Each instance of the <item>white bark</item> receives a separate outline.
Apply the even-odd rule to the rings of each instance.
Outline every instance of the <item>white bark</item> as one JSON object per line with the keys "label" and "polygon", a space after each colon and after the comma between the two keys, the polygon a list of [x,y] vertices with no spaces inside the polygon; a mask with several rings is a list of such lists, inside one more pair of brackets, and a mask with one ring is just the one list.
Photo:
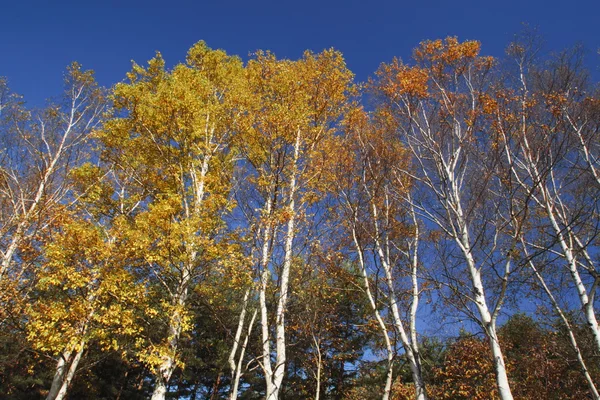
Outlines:
{"label": "white bark", "polygon": [[589,121],[585,120],[578,125],[573,118],[569,114],[567,110],[563,110],[566,118],[576,135],[580,145],[580,150],[591,174],[597,185],[600,186],[600,166],[598,165],[599,161],[596,155],[593,154],[591,143],[597,143],[598,138],[594,137],[587,139],[584,135],[584,127]]}
{"label": "white bark", "polygon": [[295,236],[296,204],[295,200],[297,187],[298,171],[298,164],[300,155],[301,137],[301,133],[298,129],[294,149],[294,155],[289,186],[289,199],[287,208],[288,216],[288,220],[284,248],[284,262],[280,277],[279,297],[275,316],[276,320],[276,335],[275,348],[276,354],[275,367],[271,376],[267,378],[272,381],[271,391],[267,393],[266,400],[275,400],[279,398],[279,391],[285,375],[286,349],[285,324],[285,318],[288,295],[289,281],[289,276],[292,262],[293,250],[293,243]]}
{"label": "white bark", "polygon": [[71,383],[83,354],[86,342],[83,339],[79,344],[77,351],[66,351],[62,353],[57,365],[56,371],[52,383],[49,393],[46,398],[46,400],[62,400],[66,397],[67,391]]}
{"label": "white bark", "polygon": [[169,320],[168,335],[167,339],[168,345],[167,353],[162,355],[162,361],[155,373],[155,385],[151,400],[164,400],[166,395],[167,387],[172,374],[177,365],[176,358],[180,337],[183,326],[183,314],[185,305],[187,300],[191,276],[190,267],[186,266],[183,272],[183,276],[176,290],[173,301],[174,311]]}
{"label": "white bark", "polygon": [[242,309],[238,320],[238,324],[234,338],[234,340],[230,354],[228,358],[228,362],[231,370],[232,381],[235,376],[237,363],[236,363],[235,359],[240,342],[241,337],[243,329],[245,325],[245,316],[246,314],[248,301],[250,293],[250,289],[247,289],[245,293],[244,298],[242,305]]}
{"label": "white bark", "polygon": [[[30,193],[26,182],[21,182],[20,173],[15,170],[5,173],[8,186],[15,185],[17,190],[11,190],[11,195],[17,197],[12,200],[14,215],[12,220],[17,221],[6,248],[0,250],[1,257],[0,264],[0,282],[3,280],[9,269],[15,254],[37,216],[44,203],[58,203],[66,191],[60,186],[50,191],[49,184],[56,175],[63,160],[69,161],[67,152],[75,145],[81,142],[97,123],[100,116],[103,111],[103,105],[86,93],[87,83],[76,82],[70,89],[70,102],[63,129],[59,134],[57,143],[52,144],[48,137],[53,132],[46,132],[46,125],[44,120],[39,120],[39,136],[40,144],[44,149],[40,160],[43,166],[39,179]],[[18,130],[22,137],[27,137],[28,133]],[[29,139],[25,139],[29,146],[34,146]],[[31,164],[26,168],[34,168]]]}
{"label": "white bark", "polygon": [[399,334],[410,366],[414,384],[416,397],[419,400],[427,400],[422,373],[421,364],[418,355],[418,344],[416,336],[416,330],[414,313],[416,312],[418,297],[418,288],[416,280],[416,271],[412,272],[411,280],[413,285],[413,308],[411,312],[413,316],[411,320],[411,340],[409,338],[400,315],[399,309],[395,292],[394,280],[392,274],[392,268],[389,257],[389,249],[387,245],[385,254],[381,243],[380,236],[378,208],[373,200],[371,203],[372,216],[375,232],[375,247],[381,264],[384,270],[387,285],[389,293],[388,295],[389,307],[392,313],[394,324]]}
{"label": "white bark", "polygon": [[574,249],[568,244],[563,231],[558,224],[555,217],[552,213],[552,208],[548,201],[546,201],[546,209],[548,212],[548,216],[551,222],[567,262],[568,269],[576,289],[588,327],[595,341],[596,348],[600,351],[600,333],[594,307],[587,290],[580,276]]}
{"label": "white bark", "polygon": [[[58,361],[55,373],[49,393],[46,400],[61,400],[65,398],[69,387],[78,367],[87,344],[87,340],[86,336],[88,332],[90,322],[95,314],[95,309],[92,308],[88,315],[86,320],[81,324],[80,333],[80,338],[79,343],[75,346],[68,346],[62,353]],[[87,297],[88,304],[92,304],[97,296],[92,290]],[[97,275],[94,280],[98,278]]]}
{"label": "white bark", "polygon": [[559,316],[568,334],[570,345],[576,354],[580,369],[586,380],[591,395],[594,400],[600,400],[600,396],[591,376],[582,355],[572,328],[570,323],[557,300],[550,289],[547,285],[544,279],[527,253],[527,245],[523,243],[527,258],[529,258],[528,264],[542,288],[550,300],[555,310]]}
{"label": "white bark", "polygon": [[[537,206],[545,212],[560,247],[561,254],[565,259],[567,269],[574,284],[583,313],[597,349],[600,350],[600,332],[596,315],[593,304],[594,284],[590,295],[580,275],[579,264],[576,254],[581,253],[586,261],[591,260],[586,248],[578,245],[582,242],[572,230],[568,216],[562,212],[565,208],[560,197],[562,194],[560,190],[561,186],[555,179],[552,171],[547,171],[547,176],[540,171],[537,162],[539,158],[530,144],[524,129],[523,134],[519,147],[523,158],[518,158],[514,151],[505,139],[505,153],[513,175],[519,184],[531,198]],[[595,266],[592,261],[588,267],[595,273]],[[523,178],[517,167],[525,173],[525,178]]]}
{"label": "white bark", "polygon": [[[413,356],[415,360],[415,365],[416,371],[413,371],[413,379],[415,379],[415,388],[417,400],[426,400],[427,396],[424,381],[422,377],[422,369],[420,361],[420,354],[417,336],[416,316],[418,309],[420,293],[418,279],[419,251],[420,231],[414,207],[410,206],[410,211],[414,229],[413,240],[409,247],[412,247],[411,268],[412,300],[410,314],[410,323],[409,327],[410,331]],[[412,200],[409,193],[409,200]],[[413,368],[412,363],[410,368]]]}
{"label": "white bark", "polygon": [[166,396],[167,390],[166,382],[162,379],[157,379],[153,393],[151,397],[151,400],[164,400]]}
{"label": "white bark", "polygon": [[322,356],[320,348],[320,344],[319,342],[313,334],[312,336],[315,349],[317,353],[317,371],[315,375],[316,382],[315,395],[315,400],[319,400],[320,396],[321,386],[321,378],[322,360]]}
{"label": "white bark", "polygon": [[273,392],[272,373],[270,340],[268,316],[268,311],[266,301],[266,293],[270,275],[269,270],[269,256],[271,236],[271,223],[270,219],[273,205],[272,193],[268,193],[264,211],[267,218],[263,232],[263,240],[260,265],[262,269],[259,291],[260,322],[261,326],[262,346],[262,357],[261,366],[265,374],[266,390],[267,395]]}
{"label": "white bark", "polygon": [[[254,310],[247,329],[243,342],[240,342],[245,325],[245,316],[247,312],[248,303],[250,292],[248,288],[245,294],[236,332],[233,345],[228,360],[231,371],[231,388],[229,398],[231,400],[237,399],[238,394],[239,384],[242,373],[242,366],[246,348],[257,314],[257,309]],[[238,347],[240,351],[236,363],[236,358]]]}
{"label": "white bark", "polygon": [[[470,236],[460,201],[460,194],[458,186],[453,179],[454,173],[449,173],[445,178],[449,180],[450,186],[453,190],[451,199],[444,206],[456,225],[452,227],[453,231],[457,233],[453,238],[462,252],[473,289],[473,300],[479,314],[481,326],[483,327],[488,337],[489,343],[491,349],[499,394],[502,400],[512,400],[513,398],[508,379],[504,358],[497,334],[496,325],[496,317],[500,308],[496,308],[493,313],[488,306],[480,269],[477,265],[473,256]],[[502,304],[502,299],[498,299],[498,307]],[[504,277],[505,281],[510,271],[508,270]],[[507,260],[507,268],[510,264]]]}
{"label": "white bark", "polygon": [[[486,301],[485,292],[481,277],[480,271],[477,267],[471,252],[469,234],[466,226],[460,217],[459,221],[462,226],[461,236],[459,239],[459,246],[462,250],[466,261],[468,270],[474,290],[474,300],[481,319],[481,323],[487,334],[493,357],[494,368],[496,373],[496,382],[498,387],[500,398],[504,400],[512,400],[513,398],[508,379],[504,358],[497,334],[496,327],[496,315],[492,315]],[[462,209],[457,205],[458,214],[462,217]]]}
{"label": "white bark", "polygon": [[359,264],[365,287],[365,292],[366,294],[384,339],[387,353],[387,361],[386,382],[381,400],[388,400],[390,396],[391,388],[393,380],[393,373],[394,353],[387,327],[380,313],[374,298],[370,283],[366,264],[364,259],[363,250],[357,235],[356,228],[357,226],[356,215],[351,229],[355,248],[359,259]]}
{"label": "white bark", "polygon": [[[174,308],[173,314],[169,316],[167,341],[168,345],[167,349],[167,353],[162,355],[162,362],[158,367],[155,373],[155,385],[152,396],[152,400],[164,400],[166,395],[168,384],[173,373],[177,365],[177,352],[180,338],[183,327],[183,314],[185,311],[190,286],[192,282],[193,265],[197,256],[197,250],[191,247],[186,243],[189,259],[188,264],[184,265],[181,272],[181,276],[176,287],[172,293],[171,303]],[[205,195],[205,187],[210,161],[212,157],[212,153],[218,150],[218,144],[204,154],[199,174],[194,166],[189,167],[189,172],[192,179],[194,192],[193,197],[193,211],[195,215],[199,214],[201,210]],[[210,148],[211,141],[214,136],[214,129],[209,130],[208,125],[208,117],[207,115],[206,140],[207,149]],[[186,217],[190,219],[189,209],[186,201]],[[185,188],[182,188],[182,195],[185,200]]]}
{"label": "white bark", "polygon": [[8,247],[3,253],[2,260],[0,267],[0,282],[9,268],[11,262],[18,247],[24,238],[26,230],[31,220],[35,215],[40,207],[48,184],[55,172],[59,161],[62,158],[66,144],[74,128],[76,120],[74,115],[75,111],[74,104],[70,116],[69,123],[63,135],[59,145],[54,154],[48,154],[49,158],[43,175],[36,189],[33,199],[27,200],[29,204],[28,208],[22,201],[22,214],[18,217],[19,222],[11,237]]}
{"label": "white bark", "polygon": [[[468,144],[469,127],[464,128],[455,116],[451,131],[447,133],[446,143],[442,143],[437,136],[436,128],[431,126],[425,108],[419,116],[413,114],[409,106],[405,104],[405,109],[414,126],[406,130],[408,148],[414,154],[417,169],[421,170],[419,176],[407,171],[409,175],[429,189],[445,215],[438,214],[425,206],[412,203],[424,217],[439,226],[442,231],[455,242],[464,257],[465,265],[473,290],[472,300],[479,314],[479,321],[487,335],[493,358],[500,398],[504,400],[513,400],[510,388],[503,354],[496,332],[496,318],[503,300],[498,301],[496,308],[492,312],[488,306],[480,269],[474,258],[468,223],[463,210],[463,186],[466,175],[475,172],[467,170],[471,162],[463,147]],[[447,109],[452,110],[446,93],[442,87],[438,86]],[[507,262],[507,269],[503,278],[506,284],[510,270],[510,262]]]}
{"label": "white bark", "polygon": [[55,372],[52,383],[49,393],[46,398],[46,400],[54,400],[56,397],[62,385],[68,366],[68,360],[70,360],[71,351],[64,351],[61,355],[57,363],[56,371]]}
{"label": "white bark", "polygon": [[[371,155],[372,149],[376,147],[369,138],[365,138],[359,133],[356,138],[360,145],[361,160],[363,167],[359,191],[366,195],[368,200],[367,207],[366,223],[372,226],[372,239],[374,243],[374,252],[384,272],[387,289],[387,306],[397,333],[398,333],[410,367],[415,389],[415,397],[419,400],[427,400],[419,354],[416,327],[416,314],[418,307],[419,292],[417,275],[418,257],[418,227],[415,226],[415,235],[412,242],[412,255],[408,252],[401,252],[410,259],[411,269],[412,301],[410,310],[409,333],[401,316],[396,293],[396,284],[393,270],[394,266],[391,257],[394,248],[400,248],[396,244],[391,242],[389,229],[393,231],[396,215],[391,215],[392,203],[389,182],[380,182],[381,179],[391,179],[391,176],[381,176],[379,165],[390,161]],[[358,205],[353,205],[348,195],[344,195],[347,206],[354,215],[353,233],[357,252],[362,252],[356,234]],[[388,373],[389,383],[386,383],[386,397],[391,386],[391,373]],[[400,190],[404,190],[404,186],[399,179]],[[413,211],[413,224],[417,222]],[[391,358],[387,364],[391,368],[392,363]],[[366,265],[361,267],[366,271]],[[388,352],[389,357],[393,354]],[[360,259],[362,265],[364,260]],[[380,213],[380,206],[383,212]]]}
{"label": "white bark", "polygon": [[240,380],[242,375],[242,366],[246,348],[257,315],[258,310],[255,309],[252,316],[250,321],[248,327],[245,337],[240,349],[240,353],[234,376],[232,380],[233,385],[232,390],[230,396],[230,400],[236,399],[238,395],[239,385]]}
{"label": "white bark", "polygon": [[[586,247],[582,245],[583,241],[572,228],[573,222],[563,201],[565,196],[563,182],[557,180],[556,162],[552,147],[552,140],[549,136],[543,138],[541,147],[537,147],[531,143],[529,130],[530,126],[527,120],[528,111],[526,103],[530,96],[525,76],[525,67],[523,60],[519,60],[520,80],[523,92],[520,105],[521,109],[520,136],[516,146],[509,146],[508,136],[507,132],[501,132],[504,136],[506,156],[512,172],[518,183],[539,208],[545,212],[559,244],[562,257],[566,260],[567,269],[575,287],[588,328],[594,339],[596,347],[600,352],[600,334],[597,317],[594,308],[594,298],[599,278],[596,266],[592,260]],[[600,175],[597,169],[597,161],[590,152],[590,148],[583,135],[583,125],[578,125],[564,109],[568,123],[574,131],[580,145],[580,151],[583,155],[583,159],[596,183],[600,184]],[[588,292],[580,274],[580,263],[577,259],[578,254],[582,254],[584,261],[589,264],[585,267],[594,277],[594,282]],[[547,156],[554,161],[550,166],[545,166],[539,162]]]}

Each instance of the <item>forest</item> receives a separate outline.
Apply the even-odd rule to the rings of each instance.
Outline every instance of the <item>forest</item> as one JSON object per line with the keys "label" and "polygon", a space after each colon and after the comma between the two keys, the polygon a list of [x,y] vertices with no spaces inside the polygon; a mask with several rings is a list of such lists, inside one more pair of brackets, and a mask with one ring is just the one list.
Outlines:
{"label": "forest", "polygon": [[182,63],[169,68],[160,53],[143,65],[133,64],[123,81],[108,89],[97,84],[93,72],[74,62],[64,73],[64,92],[42,108],[30,108],[22,97],[10,90],[8,76],[0,81],[0,399],[280,399],[421,400],[600,399],[600,333],[596,295],[600,281],[600,86],[593,80],[581,47],[545,54],[534,37],[518,36],[501,57],[484,56],[479,42],[451,37],[420,42],[409,60],[385,61],[367,82],[357,82],[339,51],[306,52],[298,60],[282,59],[267,51],[257,51],[246,60],[197,42]]}

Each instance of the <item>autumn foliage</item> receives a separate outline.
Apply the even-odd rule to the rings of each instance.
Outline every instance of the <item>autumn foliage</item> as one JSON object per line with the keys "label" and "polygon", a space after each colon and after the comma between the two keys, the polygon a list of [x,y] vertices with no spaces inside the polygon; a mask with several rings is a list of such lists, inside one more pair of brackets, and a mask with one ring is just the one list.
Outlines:
{"label": "autumn foliage", "polygon": [[93,73],[74,63],[66,73],[64,98],[42,110],[32,110],[0,80],[0,395],[6,399],[165,398],[208,399],[470,399],[598,399],[600,336],[595,295],[599,281],[600,105],[599,89],[584,70],[581,54],[574,49],[535,61],[530,40],[511,43],[504,58],[487,56],[479,41],[450,38],[419,43],[408,62],[397,58],[382,65],[365,84],[356,82],[340,51],[305,52],[298,60],[281,59],[271,52],[256,51],[247,61],[199,42],[190,49],[184,62],[171,67],[159,52],[145,66],[134,63],[125,80],[106,90],[95,84]]}

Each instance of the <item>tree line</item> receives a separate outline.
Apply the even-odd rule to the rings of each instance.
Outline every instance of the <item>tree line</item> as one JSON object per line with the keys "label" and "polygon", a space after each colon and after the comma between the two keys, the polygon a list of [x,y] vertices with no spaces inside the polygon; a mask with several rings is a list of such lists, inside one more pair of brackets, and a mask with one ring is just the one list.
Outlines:
{"label": "tree line", "polygon": [[306,52],[299,60],[280,59],[270,52],[256,52],[247,62],[199,42],[190,49],[185,62],[168,69],[160,52],[144,66],[134,64],[126,79],[109,90],[98,86],[91,72],[74,63],[66,71],[64,96],[45,108],[33,110],[0,79],[0,392],[2,398],[247,399],[598,399],[600,339],[595,296],[599,282],[600,92],[584,67],[583,52],[577,48],[544,57],[531,37],[518,38],[501,58],[480,55],[480,43],[449,38],[419,43],[408,62],[396,59],[382,65],[367,82],[357,83],[339,51]]}

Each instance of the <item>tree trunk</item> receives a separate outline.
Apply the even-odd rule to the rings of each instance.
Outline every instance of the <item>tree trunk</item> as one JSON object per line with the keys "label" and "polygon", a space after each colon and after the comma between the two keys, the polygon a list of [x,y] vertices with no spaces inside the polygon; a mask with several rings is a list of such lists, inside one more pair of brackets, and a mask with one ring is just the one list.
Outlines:
{"label": "tree trunk", "polygon": [[[410,246],[412,247],[411,268],[412,300],[410,314],[410,322],[411,348],[415,362],[414,366],[418,368],[416,375],[413,371],[413,379],[415,379],[416,400],[427,400],[425,384],[422,375],[422,370],[418,340],[417,335],[416,320],[416,316],[418,309],[420,292],[417,272],[419,263],[419,250],[420,232],[415,210],[412,204],[412,199],[409,194],[410,211],[415,231],[414,234],[414,239]],[[411,255],[409,251],[409,256]]]}
{"label": "tree trunk", "polygon": [[57,364],[57,368],[55,373],[50,391],[45,400],[62,400],[66,397],[67,391],[72,381],[85,348],[85,341],[82,340],[79,345],[79,349],[74,355],[72,351],[64,351]]}
{"label": "tree trunk", "polygon": [[[418,344],[416,340],[415,326],[412,326],[413,340],[410,340],[404,327],[404,324],[400,316],[399,310],[395,293],[394,280],[392,276],[392,267],[389,258],[389,251],[385,252],[381,244],[380,235],[381,234],[378,219],[378,208],[373,200],[371,206],[372,218],[375,231],[374,239],[375,241],[375,248],[384,271],[387,285],[389,292],[388,299],[393,318],[394,324],[400,336],[403,347],[410,366],[412,376],[415,388],[416,400],[423,400],[427,399],[420,360],[418,357]],[[413,298],[413,305],[417,304],[418,298],[418,288],[415,288],[416,283],[416,279],[412,279],[413,289],[417,289],[416,298]],[[389,250],[389,241],[386,245],[386,250]],[[411,311],[416,313],[416,308]],[[414,350],[417,349],[416,356]],[[371,196],[372,200],[375,197]]]}
{"label": "tree trunk", "polygon": [[[600,400],[600,396],[587,367],[580,350],[571,325],[555,297],[546,283],[544,279],[537,269],[531,259],[528,263],[534,274],[550,300],[554,308],[567,330],[571,347],[575,351],[580,368],[580,369],[586,380],[591,395],[594,400]],[[525,250],[525,255],[528,256],[525,243],[523,243]]]}
{"label": "tree trunk", "polygon": [[167,390],[166,383],[162,377],[158,376],[156,381],[154,390],[152,395],[151,400],[163,400],[165,399]]}
{"label": "tree trunk", "polygon": [[321,384],[321,378],[322,360],[322,356],[320,348],[319,341],[315,338],[314,334],[312,335],[314,346],[315,344],[315,349],[317,353],[317,371],[315,376],[316,380],[315,396],[315,400],[319,400],[320,396]]}
{"label": "tree trunk", "polygon": [[248,342],[257,314],[258,310],[255,309],[251,318],[245,338],[240,350],[240,353],[235,374],[232,380],[233,387],[230,396],[230,400],[234,400],[238,397],[239,384],[242,374],[242,366],[244,357]]}
{"label": "tree trunk", "polygon": [[154,400],[164,400],[167,392],[168,384],[172,374],[176,367],[176,355],[182,328],[182,318],[183,308],[187,300],[190,280],[191,279],[189,265],[184,271],[182,279],[177,288],[176,296],[173,302],[175,307],[175,311],[169,320],[168,337],[168,353],[162,356],[162,362],[155,374],[155,387],[151,399]]}
{"label": "tree trunk", "polygon": [[356,232],[356,216],[352,229],[353,240],[359,258],[359,262],[367,296],[372,309],[374,313],[380,329],[383,335],[387,352],[387,360],[386,383],[382,397],[382,400],[388,400],[390,396],[393,379],[393,363],[394,355],[392,346],[388,331],[384,321],[379,311],[370,287],[370,284],[362,248],[358,239]]}
{"label": "tree trunk", "polygon": [[72,105],[68,122],[57,149],[53,155],[49,148],[48,159],[43,159],[44,163],[47,167],[43,174],[35,192],[33,199],[29,199],[31,202],[28,208],[22,206],[22,215],[16,229],[11,238],[10,244],[7,249],[3,254],[2,261],[0,265],[0,283],[8,271],[10,264],[19,245],[24,238],[28,223],[34,218],[41,206],[44,195],[46,195],[48,185],[57,168],[57,164],[65,152],[65,148],[75,126],[78,122],[77,113],[77,102],[79,95],[72,99]]}
{"label": "tree trunk", "polygon": [[[173,294],[172,304],[175,308],[173,315],[169,317],[168,338],[168,353],[161,356],[163,360],[155,374],[155,387],[151,399],[154,400],[164,400],[167,392],[170,378],[177,365],[176,360],[176,355],[183,326],[183,314],[186,304],[193,271],[193,264],[197,256],[197,249],[189,249],[189,263],[185,265],[182,272],[182,276]],[[205,154],[200,171],[199,176],[194,167],[190,167],[189,172],[193,182],[194,194],[193,211],[195,215],[199,214],[201,210],[204,198],[206,177],[209,169],[209,163],[212,158],[212,154]],[[189,212],[186,206],[186,217],[190,217]],[[212,131],[210,135],[212,139]]]}
{"label": "tree trunk", "polygon": [[220,385],[222,375],[222,371],[219,371],[217,378],[212,388],[211,393],[210,400],[216,400],[218,395],[218,389]]}
{"label": "tree trunk", "polygon": [[276,313],[276,335],[275,339],[276,351],[276,363],[271,377],[266,378],[272,382],[271,391],[267,393],[266,400],[277,400],[279,397],[279,391],[281,387],[285,373],[286,353],[285,322],[285,318],[288,295],[289,277],[292,260],[293,243],[295,236],[295,221],[296,215],[295,200],[297,187],[298,163],[300,154],[301,136],[300,130],[298,131],[296,137],[292,170],[289,186],[288,219],[284,248],[284,262],[280,278],[280,290]]}
{"label": "tree trunk", "polygon": [[[230,399],[234,399],[237,398],[237,389],[239,381],[238,377],[237,364],[235,359],[238,347],[240,347],[240,342],[243,329],[245,325],[245,316],[246,314],[248,301],[250,293],[250,289],[247,289],[244,298],[238,322],[238,324],[231,351],[228,360],[229,365],[231,372],[231,379],[232,381],[230,395]],[[243,354],[239,356],[243,359]]]}
{"label": "tree trunk", "polygon": [[503,353],[497,336],[495,320],[493,319],[488,307],[482,282],[480,272],[476,267],[472,256],[469,251],[465,251],[468,267],[474,290],[474,294],[475,303],[480,315],[482,324],[488,337],[490,347],[492,352],[495,374],[500,397],[503,400],[512,400],[513,398],[508,379]]}
{"label": "tree trunk", "polygon": [[[513,166],[511,170],[520,184],[528,193],[537,204],[541,208],[546,212],[561,249],[563,255],[567,262],[567,267],[575,286],[585,319],[598,351],[600,351],[600,331],[593,303],[590,298],[595,294],[588,292],[579,274],[577,256],[578,252],[583,253],[584,257],[589,260],[590,258],[586,248],[578,249],[575,244],[580,241],[572,231],[573,221],[569,221],[566,216],[556,209],[563,205],[558,189],[561,185],[556,182],[553,169],[547,170],[548,178],[544,175],[542,170],[538,167],[537,158],[525,134],[525,122],[523,122],[523,140],[520,146],[524,156],[524,162],[526,173],[533,182],[539,182],[539,194],[533,194],[536,188],[533,183],[529,186],[525,184]],[[507,160],[512,164],[512,156],[511,149],[506,145]],[[550,179],[551,184],[546,180]],[[594,267],[593,263],[589,267]]]}
{"label": "tree trunk", "polygon": [[590,331],[594,340],[597,350],[600,351],[600,333],[598,323],[592,301],[591,301],[586,288],[580,276],[574,250],[568,245],[562,229],[559,226],[554,215],[552,214],[553,210],[551,206],[546,201],[549,217],[556,234],[562,250],[567,262],[568,269],[577,290],[578,296],[587,324],[586,324]]}
{"label": "tree trunk", "polygon": [[[260,265],[261,264],[262,270],[259,291],[259,297],[260,317],[262,341],[262,360],[261,365],[265,374],[266,392],[268,397],[273,391],[272,376],[271,355],[268,316],[268,311],[266,303],[266,297],[267,285],[270,277],[269,270],[269,252],[270,248],[269,243],[271,239],[271,222],[267,220],[263,233],[263,241]],[[265,212],[268,218],[270,217],[273,205],[272,193],[269,193],[265,207]]]}

